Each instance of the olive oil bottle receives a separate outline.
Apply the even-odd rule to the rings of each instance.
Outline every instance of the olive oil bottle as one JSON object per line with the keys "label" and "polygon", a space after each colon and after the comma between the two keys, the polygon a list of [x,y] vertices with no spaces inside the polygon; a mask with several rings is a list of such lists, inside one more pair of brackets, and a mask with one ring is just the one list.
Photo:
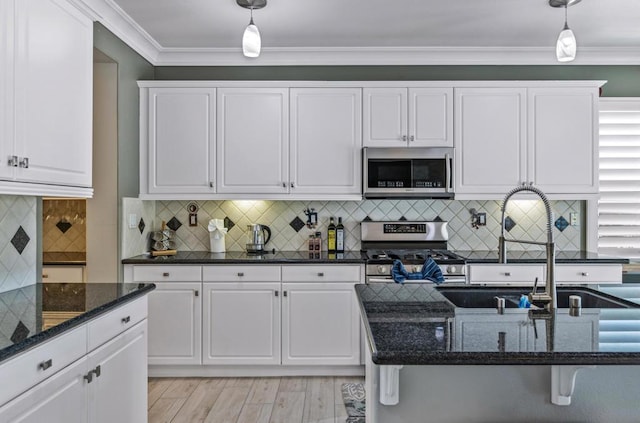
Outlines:
{"label": "olive oil bottle", "polygon": [[342,222],[342,217],[338,217],[338,223],[336,227],[336,251],[339,255],[340,254],[344,253],[344,226]]}
{"label": "olive oil bottle", "polygon": [[327,241],[328,253],[331,254],[335,254],[336,252],[336,226],[333,217],[330,217],[330,222],[328,226],[327,233]]}

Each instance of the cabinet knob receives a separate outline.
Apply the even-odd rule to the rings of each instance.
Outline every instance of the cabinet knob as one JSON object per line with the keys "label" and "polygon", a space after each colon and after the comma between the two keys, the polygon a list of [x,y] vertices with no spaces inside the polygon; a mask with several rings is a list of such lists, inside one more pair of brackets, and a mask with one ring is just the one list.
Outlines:
{"label": "cabinet knob", "polygon": [[242,272],[238,272],[237,275],[239,277],[243,277],[244,275],[244,273]]}
{"label": "cabinet knob", "polygon": [[293,182],[291,182],[290,185],[291,188],[295,188],[295,186]]}
{"label": "cabinet knob", "polygon": [[583,272],[580,274],[584,277],[590,276],[589,275],[589,273],[587,272]]}
{"label": "cabinet knob", "polygon": [[12,155],[14,156],[9,156],[8,161],[8,166],[13,167],[18,167],[18,156]]}
{"label": "cabinet knob", "polygon": [[127,316],[121,319],[122,324],[123,323],[126,324],[130,322],[130,316]]}
{"label": "cabinet knob", "polygon": [[101,366],[99,365],[93,370],[93,374],[94,373],[96,377],[100,377],[101,373]]}
{"label": "cabinet knob", "polygon": [[504,276],[508,276],[507,277],[511,276],[511,272],[504,272]]}
{"label": "cabinet knob", "polygon": [[29,159],[28,157],[24,157],[25,158],[21,158],[23,159],[19,161],[19,167],[24,168],[29,168]]}
{"label": "cabinet knob", "polygon": [[86,381],[87,379],[87,383],[91,383],[93,379],[93,371],[90,371],[85,375],[83,377]]}
{"label": "cabinet knob", "polygon": [[284,182],[282,182],[282,187],[285,188],[286,188],[286,183]]}
{"label": "cabinet knob", "polygon": [[409,139],[409,141],[413,142],[415,139],[414,135],[411,135]]}
{"label": "cabinet knob", "polygon": [[170,273],[168,272],[163,272],[162,275],[164,277],[169,277],[170,275]]}
{"label": "cabinet knob", "polygon": [[42,274],[42,278],[45,279],[49,277],[49,275],[47,274]]}
{"label": "cabinet knob", "polygon": [[402,135],[402,136],[401,140],[405,142],[407,141],[407,137],[406,135]]}
{"label": "cabinet knob", "polygon": [[52,359],[49,359],[40,363],[39,363],[38,367],[43,371],[49,369],[51,366],[52,368]]}
{"label": "cabinet knob", "polygon": [[212,181],[209,182],[209,187],[212,188],[213,188],[214,184],[214,182]]}

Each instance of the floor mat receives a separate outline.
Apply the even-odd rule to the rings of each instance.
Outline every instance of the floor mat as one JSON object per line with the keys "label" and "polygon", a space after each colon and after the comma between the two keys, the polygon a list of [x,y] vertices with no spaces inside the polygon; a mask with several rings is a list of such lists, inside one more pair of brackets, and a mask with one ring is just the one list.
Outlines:
{"label": "floor mat", "polygon": [[348,416],[345,423],[365,423],[365,391],[363,383],[344,383],[342,386],[342,393],[343,399],[347,412]]}

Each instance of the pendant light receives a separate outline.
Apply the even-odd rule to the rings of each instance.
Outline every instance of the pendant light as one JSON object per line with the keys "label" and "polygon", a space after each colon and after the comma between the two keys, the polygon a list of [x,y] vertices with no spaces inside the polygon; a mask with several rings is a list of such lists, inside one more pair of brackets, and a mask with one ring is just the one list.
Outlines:
{"label": "pendant light", "polygon": [[568,27],[567,20],[567,7],[582,1],[580,0],[548,0],[551,7],[564,7],[565,11],[565,20],[563,29],[559,35],[556,45],[556,57],[559,62],[569,62],[574,60],[576,56],[577,46],[577,42],[572,30]]}
{"label": "pendant light", "polygon": [[260,9],[266,6],[267,0],[236,0],[238,5],[244,8],[250,9],[251,13],[250,21],[244,32],[242,42],[244,57],[254,58],[259,57],[261,50],[261,39],[259,31],[253,20],[253,9]]}

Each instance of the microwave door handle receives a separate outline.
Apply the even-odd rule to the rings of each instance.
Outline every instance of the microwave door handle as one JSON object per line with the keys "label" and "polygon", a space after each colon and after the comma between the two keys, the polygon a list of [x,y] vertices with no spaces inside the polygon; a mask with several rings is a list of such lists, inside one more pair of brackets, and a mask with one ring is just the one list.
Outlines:
{"label": "microwave door handle", "polygon": [[445,156],[446,166],[445,164],[446,171],[445,169],[446,188],[446,192],[451,192],[452,188],[453,189],[452,185],[451,164],[451,159],[449,154],[447,153]]}

